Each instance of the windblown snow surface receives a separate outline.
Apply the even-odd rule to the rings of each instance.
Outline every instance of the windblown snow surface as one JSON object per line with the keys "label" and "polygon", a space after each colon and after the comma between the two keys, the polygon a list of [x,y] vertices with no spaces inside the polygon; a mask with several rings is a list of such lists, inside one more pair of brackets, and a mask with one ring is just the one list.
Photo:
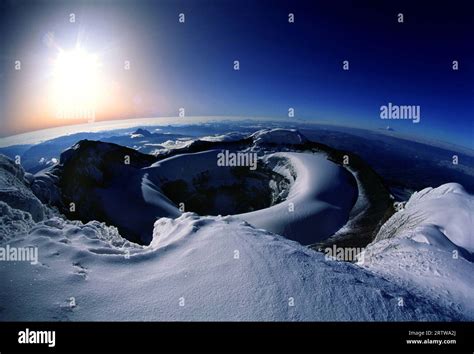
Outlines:
{"label": "windblown snow surface", "polygon": [[[63,320],[70,321],[93,320],[162,320],[339,321],[442,321],[474,319],[472,219],[473,197],[456,184],[449,184],[415,193],[402,211],[396,213],[381,229],[375,240],[365,251],[364,262],[357,264],[326,259],[324,254],[310,249],[277,234],[254,227],[237,216],[199,216],[193,213],[184,213],[175,218],[161,217],[154,224],[152,242],[147,246],[140,246],[122,238],[115,227],[95,221],[86,224],[68,220],[50,208],[39,204],[30,187],[31,177],[9,159],[0,156],[1,209],[0,247],[38,247],[39,263],[0,261],[0,320]],[[23,196],[18,204],[14,195]]]}
{"label": "windblown snow surface", "polygon": [[369,245],[365,252],[362,267],[395,283],[415,294],[420,294],[445,307],[453,309],[473,320],[474,313],[474,197],[466,193],[463,187],[456,183],[449,183],[436,188],[427,188],[419,192],[414,193],[406,204],[405,209],[396,213],[384,224],[373,243]]}
{"label": "windblown snow surface", "polygon": [[[275,153],[267,155],[263,158],[264,164],[271,167],[273,171],[285,177],[290,183],[289,191],[284,203],[279,203],[268,208],[237,215],[238,217],[256,227],[280,234],[306,245],[311,244],[333,234],[346,222],[357,193],[354,179],[350,173],[343,168],[328,160],[322,154],[318,155],[306,153]],[[214,183],[231,186],[234,182],[230,170],[216,165],[216,157],[220,150],[211,150],[205,152],[179,155],[161,161],[143,169],[140,176],[143,199],[150,208],[151,204],[162,205],[166,203],[168,210],[178,212],[163,195],[157,186],[159,180],[187,180],[189,186],[191,178],[202,173],[212,176]],[[135,204],[127,203],[120,203],[126,205],[122,208],[132,209]],[[126,213],[133,215],[133,209]],[[290,204],[293,208],[289,211]],[[127,196],[127,200],[133,200]]]}
{"label": "windblown snow surface", "polygon": [[[265,209],[238,215],[242,219],[257,227],[280,234],[304,244],[312,244],[333,234],[343,226],[354,203],[357,191],[352,183],[353,179],[351,174],[343,168],[328,160],[322,155],[299,153],[276,153],[265,156],[266,163],[273,166],[273,170],[284,176],[292,182],[288,195],[284,203],[280,203]],[[288,209],[290,205],[294,208],[291,213]]]}

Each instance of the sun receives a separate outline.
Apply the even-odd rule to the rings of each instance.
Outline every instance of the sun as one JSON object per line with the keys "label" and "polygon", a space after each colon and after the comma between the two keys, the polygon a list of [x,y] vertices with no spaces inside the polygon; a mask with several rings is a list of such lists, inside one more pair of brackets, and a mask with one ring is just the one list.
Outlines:
{"label": "sun", "polygon": [[53,64],[53,99],[55,103],[56,113],[59,118],[70,119],[94,119],[96,107],[103,88],[100,70],[101,66],[97,55],[88,52],[77,45],[73,50],[68,51],[60,50]]}

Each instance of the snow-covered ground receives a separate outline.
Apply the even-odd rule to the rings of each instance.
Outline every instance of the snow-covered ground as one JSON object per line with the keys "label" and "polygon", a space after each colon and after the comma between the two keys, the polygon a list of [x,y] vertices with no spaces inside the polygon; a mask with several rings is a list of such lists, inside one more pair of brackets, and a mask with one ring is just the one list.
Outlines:
{"label": "snow-covered ground", "polygon": [[[39,263],[35,265],[25,262],[0,262],[2,285],[0,292],[0,319],[5,320],[267,320],[448,320],[456,316],[450,309],[437,307],[435,303],[414,296],[406,290],[349,263],[326,261],[323,255],[279,236],[255,229],[232,217],[201,217],[187,212],[176,220],[163,218],[155,223],[153,243],[148,247],[137,246],[124,241],[113,229],[98,223],[81,224],[68,222],[55,218],[35,225],[27,234],[19,235],[8,244],[12,247],[39,247]],[[405,299],[405,306],[399,306],[399,298]]]}
{"label": "snow-covered ground", "polygon": [[454,183],[449,183],[436,188],[428,188],[413,194],[403,209],[392,216],[382,227],[373,243],[369,245],[364,254],[362,267],[395,283],[415,294],[420,294],[445,307],[454,309],[472,320],[474,315],[474,197],[466,193],[461,185]]}
{"label": "snow-covered ground", "polygon": [[[368,246],[359,264],[326,259],[325,255],[263,228],[264,223],[284,219],[283,210],[268,208],[270,214],[243,221],[247,216],[199,216],[193,213],[179,213],[170,217],[155,217],[151,244],[143,246],[124,240],[115,227],[95,221],[85,223],[68,220],[38,200],[31,189],[35,179],[10,160],[0,157],[0,250],[33,248],[38,250],[38,262],[0,260],[0,320],[228,320],[303,321],[307,320],[406,321],[474,320],[473,263],[473,196],[466,193],[460,185],[449,184],[415,193],[402,211],[395,213],[382,227],[374,242]],[[346,172],[318,155],[281,153],[264,158],[277,170],[293,178],[286,202],[282,204],[287,213],[288,202],[293,201],[295,210],[307,207],[312,214],[311,225],[317,235],[320,225],[317,221],[318,210],[348,208],[337,193],[349,194],[351,184],[345,180]],[[134,214],[137,218],[144,203],[155,212],[164,206],[155,181],[161,177],[181,176],[177,156],[140,170],[124,198],[113,201],[117,219],[130,217],[120,208],[140,206]],[[279,131],[277,135],[259,134],[261,144],[272,144],[284,137],[293,137],[300,141],[295,132]],[[199,158],[206,160],[208,153],[188,154],[187,168],[203,168]],[[115,184],[113,196],[125,188]],[[48,181],[47,175],[41,174],[42,181]],[[134,202],[126,202],[132,193]]]}
{"label": "snow-covered ground", "polygon": [[357,190],[355,178],[347,170],[326,159],[325,155],[305,153],[276,153],[265,156],[265,162],[272,167],[274,171],[284,176],[292,182],[285,201],[271,207],[244,214],[237,215],[254,226],[282,235],[306,245],[315,243],[332,235],[346,223],[350,211],[357,197]]}

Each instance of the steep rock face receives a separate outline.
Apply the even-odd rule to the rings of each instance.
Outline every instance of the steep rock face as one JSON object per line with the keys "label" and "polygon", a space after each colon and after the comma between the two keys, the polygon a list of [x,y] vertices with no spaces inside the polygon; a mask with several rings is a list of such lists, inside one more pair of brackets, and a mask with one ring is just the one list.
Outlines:
{"label": "steep rock face", "polygon": [[[59,164],[36,175],[33,184],[33,189],[43,202],[52,204],[70,219],[78,219],[84,222],[99,220],[113,225],[117,222],[107,210],[121,207],[109,201],[104,201],[104,191],[111,189],[112,195],[121,189],[126,189],[128,184],[132,183],[139,169],[155,162],[156,158],[116,144],[94,141],[82,140],[61,154]],[[132,229],[122,229],[128,236],[130,240],[143,243],[141,231],[136,231]],[[116,184],[119,180],[121,184],[120,188]],[[121,203],[127,202],[121,199]]]}
{"label": "steep rock face", "polygon": [[63,170],[65,175],[69,173],[73,173],[78,177],[82,177],[96,183],[102,183],[105,177],[117,175],[132,168],[135,169],[144,167],[156,162],[156,158],[150,155],[144,154],[132,149],[115,144],[97,141],[82,140],[62,153],[60,157],[60,165],[64,166]]}
{"label": "steep rock face", "polygon": [[100,188],[105,188],[110,182],[116,178],[125,179],[136,172],[136,170],[149,165],[156,161],[156,158],[150,155],[143,154],[135,150],[114,144],[97,141],[82,140],[61,154],[59,166],[56,167],[50,172],[58,178],[58,184],[61,189],[63,200],[67,205],[69,201],[85,202],[88,200],[92,200],[94,196],[90,193],[93,189]]}

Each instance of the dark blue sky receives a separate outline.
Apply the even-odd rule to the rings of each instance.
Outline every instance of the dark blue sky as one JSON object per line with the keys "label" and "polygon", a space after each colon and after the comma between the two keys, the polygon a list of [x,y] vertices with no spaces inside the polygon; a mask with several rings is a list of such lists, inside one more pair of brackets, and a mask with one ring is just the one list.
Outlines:
{"label": "dark blue sky", "polygon": [[[466,1],[295,1],[189,0],[185,1],[47,1],[3,3],[0,20],[2,56],[0,68],[2,101],[2,136],[28,129],[28,124],[20,124],[24,116],[32,111],[16,115],[16,105],[28,102],[29,96],[21,93],[33,85],[41,92],[41,80],[37,77],[49,53],[41,39],[45,34],[53,31],[56,41],[64,48],[72,48],[79,32],[84,45],[91,51],[100,53],[104,68],[121,89],[116,93],[116,111],[103,115],[103,119],[143,116],[175,116],[179,107],[185,107],[187,115],[220,115],[285,117],[289,107],[295,107],[296,119],[312,119],[359,127],[380,128],[389,125],[398,131],[423,137],[438,139],[473,148],[474,132],[474,13]],[[389,102],[401,105],[420,105],[422,122],[380,120],[380,106]],[[27,67],[21,77],[11,70],[11,60],[22,57]],[[133,70],[125,72],[121,70],[124,59],[130,60]],[[66,19],[70,12],[76,13],[77,22],[71,25]],[[350,71],[342,71],[342,60],[350,60]],[[177,23],[180,11],[186,14],[186,24]],[[289,24],[287,20],[289,11],[295,14],[295,24]],[[459,71],[453,71],[451,67],[452,60],[459,60]],[[240,71],[233,71],[233,60],[240,60]],[[397,15],[404,13],[404,24],[397,23]]]}

